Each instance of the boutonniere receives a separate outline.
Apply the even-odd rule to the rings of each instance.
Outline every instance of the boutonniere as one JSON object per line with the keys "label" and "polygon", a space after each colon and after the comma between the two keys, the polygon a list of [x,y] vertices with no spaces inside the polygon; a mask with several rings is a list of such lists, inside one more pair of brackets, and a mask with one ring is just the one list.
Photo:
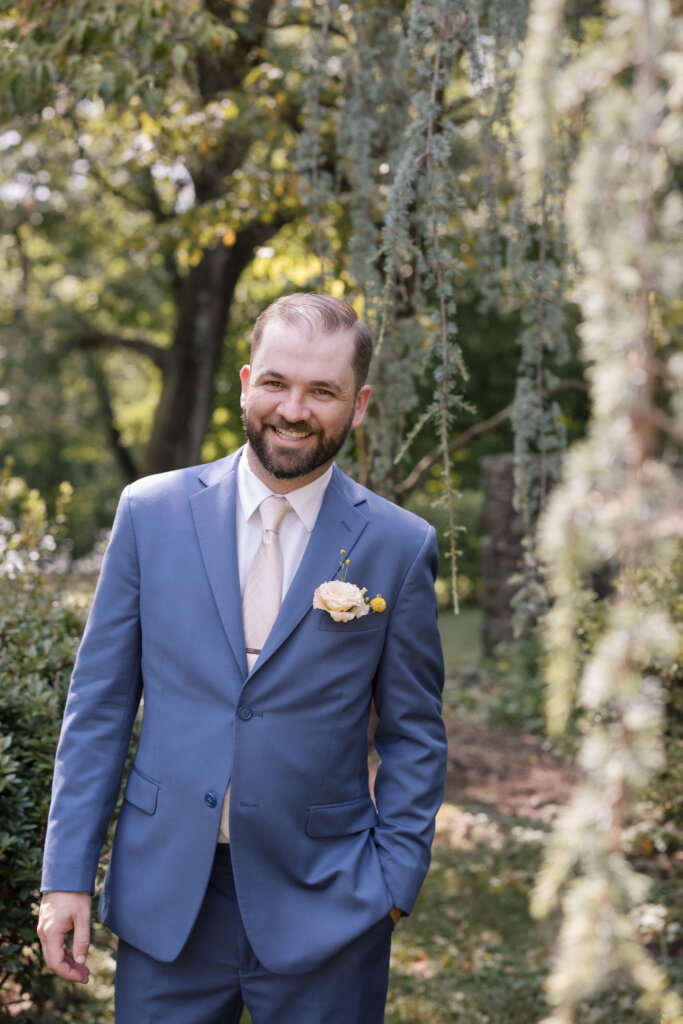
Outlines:
{"label": "boutonniere", "polygon": [[323,583],[315,589],[313,600],[313,608],[327,612],[334,621],[347,622],[365,615],[371,612],[380,613],[386,609],[386,601],[378,594],[370,600],[367,596],[367,588],[361,588],[346,580],[350,559],[344,557],[346,553],[342,548],[340,564],[334,579]]}

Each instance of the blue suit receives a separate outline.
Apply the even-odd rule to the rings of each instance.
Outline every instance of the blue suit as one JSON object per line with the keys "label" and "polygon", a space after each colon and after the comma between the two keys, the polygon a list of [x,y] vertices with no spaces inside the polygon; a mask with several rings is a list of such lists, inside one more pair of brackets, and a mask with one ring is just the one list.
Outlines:
{"label": "blue suit", "polygon": [[[236,454],[212,464],[142,479],[124,490],[73,676],[59,745],[44,861],[43,890],[92,891],[102,843],[118,795],[133,722],[143,692],[144,708],[140,741],[128,779],[100,904],[101,919],[129,944],[160,961],[173,961],[182,949],[202,905],[215,854],[222,801],[229,781],[231,852],[237,898],[249,940],[262,965],[279,975],[310,972],[378,923],[394,904],[409,914],[425,876],[445,772],[446,744],[440,713],[443,670],[433,585],[438,551],[432,527],[358,485],[335,468],[305,554],[255,669],[247,675],[236,551]],[[386,599],[386,610],[341,624],[311,605],[316,586],[335,577],[342,547],[350,561],[348,580]],[[368,789],[366,732],[372,697],[380,716],[375,741],[381,760],[373,804]]]}

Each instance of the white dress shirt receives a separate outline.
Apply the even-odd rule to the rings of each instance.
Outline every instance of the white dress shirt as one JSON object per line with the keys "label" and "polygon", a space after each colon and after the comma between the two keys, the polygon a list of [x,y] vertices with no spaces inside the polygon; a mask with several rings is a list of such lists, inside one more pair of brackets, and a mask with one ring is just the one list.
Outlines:
{"label": "white dress shirt", "polygon": [[[319,513],[327,486],[334,470],[331,465],[323,475],[305,486],[293,490],[285,495],[296,514],[287,514],[281,523],[279,535],[283,561],[283,599],[297,571]],[[237,472],[237,501],[236,529],[240,590],[243,592],[249,568],[261,541],[262,533],[262,523],[258,508],[264,499],[274,493],[251,470],[245,450],[239,460]]]}

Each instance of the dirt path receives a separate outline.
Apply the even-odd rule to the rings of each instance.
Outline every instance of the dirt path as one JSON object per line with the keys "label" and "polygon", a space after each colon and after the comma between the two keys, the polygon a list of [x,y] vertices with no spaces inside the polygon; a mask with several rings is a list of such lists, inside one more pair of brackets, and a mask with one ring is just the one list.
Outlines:
{"label": "dirt path", "polygon": [[449,739],[449,757],[445,802],[476,804],[487,810],[551,824],[559,806],[567,802],[573,787],[573,772],[550,751],[548,742],[536,735],[519,730],[493,731],[489,728],[463,723],[456,711],[445,705],[444,713]]}
{"label": "dirt path", "polygon": [[[540,736],[518,729],[494,730],[486,726],[470,724],[446,704],[443,713],[448,735],[448,765],[443,806],[437,821],[436,845],[461,846],[461,829],[471,832],[477,809],[492,816],[511,816],[546,825],[553,823],[559,807],[568,801],[572,792],[575,775],[569,767],[551,752],[549,743]],[[374,780],[378,759],[374,751],[370,757],[371,786]],[[448,805],[458,806],[467,805],[468,811],[461,814]]]}

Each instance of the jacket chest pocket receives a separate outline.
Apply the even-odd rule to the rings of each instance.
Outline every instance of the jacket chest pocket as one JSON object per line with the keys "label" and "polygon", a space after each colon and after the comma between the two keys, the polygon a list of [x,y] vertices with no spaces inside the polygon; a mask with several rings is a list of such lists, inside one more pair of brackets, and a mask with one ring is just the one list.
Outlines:
{"label": "jacket chest pocket", "polygon": [[317,611],[319,618],[318,629],[326,632],[339,633],[349,637],[361,634],[376,632],[382,629],[382,623],[379,615],[373,613],[345,622],[337,622],[326,612]]}

